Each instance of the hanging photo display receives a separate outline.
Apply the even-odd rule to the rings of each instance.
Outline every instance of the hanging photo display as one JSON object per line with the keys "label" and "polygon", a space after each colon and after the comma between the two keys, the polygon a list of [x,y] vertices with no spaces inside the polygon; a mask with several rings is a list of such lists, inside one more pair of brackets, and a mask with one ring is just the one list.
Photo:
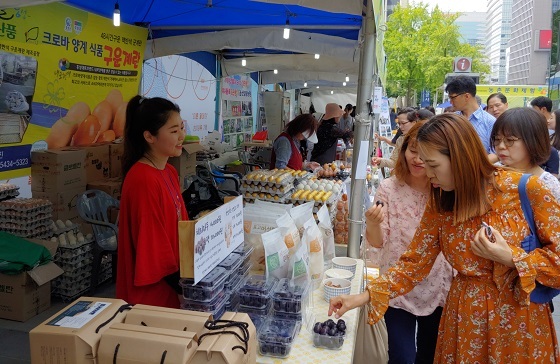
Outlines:
{"label": "hanging photo display", "polygon": [[253,130],[251,79],[249,75],[237,75],[229,77],[222,78],[221,97],[221,112],[223,123],[223,142],[234,147],[239,147],[242,143],[251,141]]}

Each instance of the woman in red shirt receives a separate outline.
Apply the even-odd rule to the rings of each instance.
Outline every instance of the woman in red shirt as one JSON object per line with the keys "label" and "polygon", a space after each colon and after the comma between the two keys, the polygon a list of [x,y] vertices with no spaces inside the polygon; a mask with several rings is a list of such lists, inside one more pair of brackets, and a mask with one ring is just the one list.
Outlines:
{"label": "woman in red shirt", "polygon": [[180,110],[177,105],[163,98],[146,98],[136,95],[128,102],[124,138],[124,148],[122,164],[124,177],[120,205],[116,296],[132,304],[145,304],[175,308],[179,308],[181,291],[179,285],[179,252],[178,221],[189,219],[182,199],[177,171],[167,162],[169,157],[180,156],[185,135],[184,123],[180,116]]}
{"label": "woman in red shirt", "polygon": [[316,134],[317,126],[317,122],[312,114],[303,114],[298,116],[286,125],[285,131],[280,134],[274,141],[271,159],[270,169],[279,168],[277,169],[289,168],[294,170],[311,169],[319,167],[319,164],[315,162],[304,162],[300,149],[300,144],[305,138],[313,143],[317,143],[317,138]]}

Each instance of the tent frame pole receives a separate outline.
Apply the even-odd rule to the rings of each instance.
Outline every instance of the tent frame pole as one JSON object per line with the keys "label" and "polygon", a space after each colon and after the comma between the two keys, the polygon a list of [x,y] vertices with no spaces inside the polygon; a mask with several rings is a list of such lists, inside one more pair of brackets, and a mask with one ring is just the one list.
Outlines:
{"label": "tent frame pole", "polygon": [[364,30],[362,37],[363,41],[361,51],[356,112],[361,117],[357,118],[354,129],[354,142],[351,179],[350,201],[349,228],[349,235],[347,251],[347,256],[354,258],[360,258],[360,244],[362,232],[364,209],[364,200],[366,183],[366,179],[356,179],[357,165],[360,153],[365,153],[369,154],[369,148],[361,148],[361,141],[371,141],[369,137],[369,129],[371,125],[372,117],[369,105],[371,101],[375,81],[374,76],[376,65],[375,51],[376,45],[376,36],[375,21],[372,0],[367,0],[366,13],[363,18]]}

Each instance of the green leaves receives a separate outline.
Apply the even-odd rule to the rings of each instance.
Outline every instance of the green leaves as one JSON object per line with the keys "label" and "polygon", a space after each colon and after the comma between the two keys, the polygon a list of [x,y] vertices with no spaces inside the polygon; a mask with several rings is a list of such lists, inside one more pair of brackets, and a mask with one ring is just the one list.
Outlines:
{"label": "green leaves", "polygon": [[462,43],[459,28],[454,22],[460,14],[450,14],[441,12],[437,6],[430,13],[426,5],[420,4],[408,7],[397,7],[387,22],[388,29],[384,36],[384,48],[388,59],[387,68],[387,90],[389,96],[406,95],[410,103],[413,93],[418,92],[427,87],[434,95],[437,87],[441,86],[444,82],[445,74],[453,71],[453,59],[458,56],[473,57],[473,71],[483,74],[491,72],[481,48]]}

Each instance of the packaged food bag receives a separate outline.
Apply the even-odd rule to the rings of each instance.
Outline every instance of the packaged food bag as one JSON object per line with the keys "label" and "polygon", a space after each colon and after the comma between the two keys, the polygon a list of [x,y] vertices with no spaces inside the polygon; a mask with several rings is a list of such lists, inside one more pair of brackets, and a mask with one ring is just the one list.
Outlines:
{"label": "packaged food bag", "polygon": [[262,234],[262,240],[264,248],[266,271],[266,275],[267,279],[273,277],[278,279],[287,278],[289,277],[289,258],[290,256],[289,251],[284,242],[283,237],[279,229],[274,229],[266,233]]}
{"label": "packaged food bag", "polygon": [[323,277],[324,264],[323,249],[323,240],[322,235],[313,217],[311,218],[304,223],[304,231],[302,241],[308,246],[309,256],[309,267],[313,289],[320,287]]}
{"label": "packaged food bag", "polygon": [[295,207],[290,210],[290,214],[296,225],[301,236],[303,236],[304,229],[304,225],[307,220],[313,217],[313,212],[314,202],[312,201]]}
{"label": "packaged food bag", "polygon": [[335,256],[335,244],[334,233],[328,209],[325,203],[317,212],[317,217],[319,221],[318,227],[322,234],[323,240],[323,250],[324,262],[325,270],[329,268],[332,260]]}
{"label": "packaged food bag", "polygon": [[289,214],[286,213],[276,220],[277,225],[281,232],[285,243],[290,252],[290,256],[294,254],[301,244],[301,238],[297,227],[295,223]]}

